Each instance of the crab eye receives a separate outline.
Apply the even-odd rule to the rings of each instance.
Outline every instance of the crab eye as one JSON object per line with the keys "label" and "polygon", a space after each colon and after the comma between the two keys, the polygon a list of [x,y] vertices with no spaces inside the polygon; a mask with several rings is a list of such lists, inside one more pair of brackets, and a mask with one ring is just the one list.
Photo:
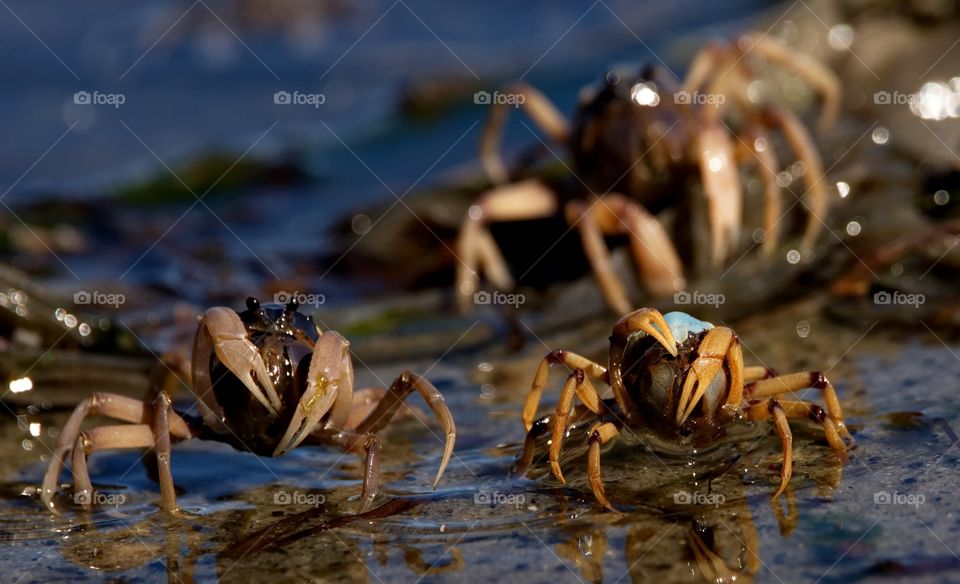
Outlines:
{"label": "crab eye", "polygon": [[255,297],[250,296],[246,300],[246,306],[251,312],[255,312],[259,310],[260,304],[259,300]]}
{"label": "crab eye", "polygon": [[286,305],[285,311],[287,315],[291,315],[297,312],[299,305],[298,299],[293,295],[290,300]]}

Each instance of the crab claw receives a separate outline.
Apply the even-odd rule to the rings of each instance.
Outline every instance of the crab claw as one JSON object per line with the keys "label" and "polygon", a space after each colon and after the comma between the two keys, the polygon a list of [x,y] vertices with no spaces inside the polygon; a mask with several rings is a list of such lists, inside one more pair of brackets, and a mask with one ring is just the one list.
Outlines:
{"label": "crab claw", "polygon": [[238,378],[251,393],[272,415],[276,416],[282,405],[269,373],[257,348],[247,339],[245,327],[236,312],[228,308],[214,307],[206,311],[203,322],[209,333],[215,353],[219,361],[233,374]]}
{"label": "crab claw", "polygon": [[349,386],[352,390],[353,377],[352,364],[349,353],[349,342],[336,332],[330,331],[322,335],[316,343],[309,365],[306,390],[302,395],[285,433],[272,455],[279,456],[294,449],[301,444],[320,421],[330,411],[340,392]]}
{"label": "crab claw", "polygon": [[643,308],[627,314],[614,326],[614,335],[625,339],[633,333],[641,331],[656,339],[674,358],[678,355],[677,343],[669,326],[663,316],[658,310],[650,308]]}
{"label": "crab claw", "polygon": [[733,336],[732,331],[725,327],[718,327],[710,330],[703,338],[697,350],[699,356],[691,365],[684,382],[681,393],[677,403],[676,422],[678,426],[684,423],[692,413],[719,373],[723,364],[723,360],[731,343]]}

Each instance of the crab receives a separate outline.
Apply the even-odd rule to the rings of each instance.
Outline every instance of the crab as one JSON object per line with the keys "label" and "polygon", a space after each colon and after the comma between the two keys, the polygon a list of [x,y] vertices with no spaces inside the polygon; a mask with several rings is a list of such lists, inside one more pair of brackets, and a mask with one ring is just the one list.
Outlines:
{"label": "crab", "polygon": [[[491,223],[546,218],[562,212],[569,228],[578,230],[585,253],[607,305],[619,315],[633,309],[623,284],[614,273],[605,237],[626,236],[640,282],[652,297],[666,296],[683,289],[686,283],[678,240],[692,249],[684,251],[688,261],[708,271],[722,267],[740,249],[744,206],[739,164],[755,163],[763,188],[762,254],[769,257],[778,247],[784,210],[777,176],[781,169],[770,130],[779,131],[799,162],[803,162],[805,195],[797,200],[808,212],[800,243],[801,252],[811,251],[823,227],[828,205],[822,162],[810,133],[793,111],[771,104],[758,104],[748,88],[757,76],[745,58],[751,52],[798,75],[822,95],[821,131],[831,128],[838,114],[841,94],[839,81],[830,69],[805,54],[797,53],[763,35],[746,34],[735,43],[715,43],[698,52],[680,86],[659,67],[612,69],[598,86],[584,88],[572,125],[539,90],[522,82],[505,90],[548,139],[567,150],[573,163],[567,168],[585,197],[561,192],[536,177],[514,182],[498,150],[508,109],[505,100],[493,103],[481,140],[481,163],[494,188],[480,195],[461,222],[456,249],[459,259],[455,281],[458,307],[466,312],[480,285],[481,271],[495,287],[509,291],[515,283],[503,255],[488,228]],[[656,215],[675,206],[682,214],[674,222],[674,240]],[[696,217],[706,216],[708,236],[697,239]],[[690,181],[699,176],[703,196],[695,196]]]}
{"label": "crab", "polygon": [[[154,448],[156,455],[163,511],[179,513],[170,464],[172,442],[196,438],[220,441],[261,456],[280,456],[303,444],[331,443],[364,455],[362,510],[368,509],[378,493],[381,443],[375,434],[386,426],[413,391],[418,392],[430,407],[446,435],[443,453],[433,484],[435,489],[450,459],[456,438],[455,423],[440,391],[425,378],[408,371],[402,372],[388,389],[372,391],[381,396],[374,408],[364,406],[371,391],[354,391],[354,376],[348,341],[336,331],[321,332],[309,317],[299,312],[296,300],[287,304],[262,304],[252,296],[241,313],[226,307],[210,307],[201,318],[194,340],[190,370],[199,417],[174,411],[168,387],[158,384],[157,397],[152,403],[116,394],[95,392],[79,404],[64,425],[42,481],[41,500],[50,511],[57,513],[53,500],[66,458],[72,458],[74,500],[89,508],[94,493],[87,467],[87,456],[99,450],[127,448]],[[91,415],[113,418],[126,424],[97,427],[81,432],[81,424]]]}
{"label": "crab", "polygon": [[[664,315],[655,309],[643,308],[625,315],[614,326],[610,342],[608,368],[568,350],[553,350],[541,361],[523,407],[522,422],[528,434],[516,470],[523,475],[532,461],[538,437],[549,432],[549,462],[553,477],[565,484],[559,456],[570,424],[581,424],[592,416],[598,417],[588,429],[588,480],[596,500],[609,510],[617,511],[605,494],[601,471],[601,448],[625,429],[644,429],[668,443],[700,449],[723,437],[726,425],[734,421],[772,420],[784,448],[780,484],[773,496],[774,501],[787,488],[792,474],[792,436],[789,419],[808,419],[820,425],[831,448],[843,464],[847,461],[847,448],[852,442],[835,388],[819,370],[780,375],[763,366],[744,367],[739,338],[732,329],[702,321],[680,311]],[[554,415],[533,421],[553,364],[563,364],[572,370],[564,385]],[[780,397],[807,388],[821,391],[827,410],[813,402]],[[611,388],[614,397],[602,400],[593,382],[602,382]],[[574,409],[574,396],[583,402]]]}

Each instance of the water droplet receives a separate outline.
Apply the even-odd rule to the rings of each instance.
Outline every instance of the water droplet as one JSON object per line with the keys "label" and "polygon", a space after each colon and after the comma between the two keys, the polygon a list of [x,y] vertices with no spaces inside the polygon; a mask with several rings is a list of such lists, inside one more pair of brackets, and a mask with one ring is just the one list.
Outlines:
{"label": "water droplet", "polygon": [[873,131],[871,136],[874,143],[881,145],[885,144],[888,142],[890,135],[889,130],[881,126],[877,126]]}
{"label": "water droplet", "polygon": [[844,23],[833,26],[830,30],[828,36],[828,42],[831,48],[838,51],[848,50],[852,44],[854,37],[854,32],[851,26]]}
{"label": "water droplet", "polygon": [[786,255],[787,261],[791,264],[796,264],[800,262],[801,256],[800,252],[794,249],[788,251]]}
{"label": "water droplet", "polygon": [[860,234],[861,230],[861,224],[856,221],[850,221],[846,226],[846,232],[852,236],[856,236]]}
{"label": "water droplet", "polygon": [[841,198],[846,198],[850,192],[850,188],[849,184],[843,181],[837,181],[836,185],[838,192]]}
{"label": "water droplet", "polygon": [[371,229],[372,223],[369,217],[365,214],[356,214],[351,221],[351,229],[358,235],[364,235]]}
{"label": "water droplet", "polygon": [[473,220],[478,221],[483,217],[483,212],[481,208],[477,205],[473,205],[469,208],[468,213],[469,217]]}
{"label": "water droplet", "polygon": [[945,205],[949,202],[950,198],[950,194],[944,190],[938,190],[933,196],[935,204],[940,205]]}

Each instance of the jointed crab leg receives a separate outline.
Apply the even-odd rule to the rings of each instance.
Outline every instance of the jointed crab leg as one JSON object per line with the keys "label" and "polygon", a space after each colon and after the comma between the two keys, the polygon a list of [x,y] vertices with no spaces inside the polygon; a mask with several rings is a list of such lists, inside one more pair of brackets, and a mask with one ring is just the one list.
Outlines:
{"label": "jointed crab leg", "polygon": [[[567,142],[570,132],[569,123],[551,101],[537,89],[525,83],[517,83],[505,89],[505,92],[518,98],[522,95],[523,101],[516,100],[537,126],[553,141],[562,144]],[[495,184],[505,184],[510,177],[499,151],[501,139],[509,105],[505,103],[492,103],[490,112],[481,137],[480,149],[481,163],[491,181]]]}
{"label": "jointed crab leg", "polygon": [[745,387],[745,396],[749,399],[754,399],[777,396],[786,393],[790,393],[809,388],[822,390],[828,413],[844,438],[851,439],[851,435],[846,427],[840,403],[832,383],[819,371],[793,373],[780,376],[770,376],[768,373],[767,378],[752,382]]}
{"label": "jointed crab leg", "polygon": [[497,187],[483,194],[464,219],[457,241],[456,291],[459,308],[465,312],[479,286],[481,267],[494,285],[502,289],[512,289],[513,281],[501,252],[486,226],[492,222],[542,218],[556,213],[557,203],[555,194],[540,181],[528,180],[519,183]]}
{"label": "jointed crab leg", "polygon": [[821,117],[818,125],[821,132],[829,130],[836,121],[841,103],[841,84],[839,79],[831,70],[815,59],[802,52],[794,51],[775,41],[764,36],[744,35],[740,41],[752,46],[746,50],[755,50],[771,62],[777,63],[793,70],[819,91],[823,100]]}
{"label": "jointed crab leg", "polygon": [[774,499],[778,497],[786,487],[792,475],[792,433],[789,427],[788,418],[801,419],[810,419],[821,424],[828,442],[841,461],[845,463],[847,459],[847,449],[841,438],[834,420],[815,404],[810,402],[791,400],[780,401],[774,398],[769,398],[753,403],[745,410],[745,414],[748,419],[755,420],[773,418],[775,426],[783,444],[784,454],[784,460],[781,472],[781,485],[774,495]]}
{"label": "jointed crab leg", "polygon": [[699,131],[696,147],[703,187],[703,193],[706,198],[709,217],[712,265],[717,269],[737,248],[741,230],[743,193],[738,169],[735,162],[735,149],[726,128],[716,121],[704,121]]}
{"label": "jointed crab leg", "polygon": [[771,398],[757,403],[749,407],[746,411],[747,418],[752,420],[773,419],[776,430],[781,440],[783,451],[783,459],[781,471],[781,484],[772,497],[776,500],[787,486],[792,476],[792,433],[786,415],[779,401]]}
{"label": "jointed crab leg", "polygon": [[[586,376],[596,380],[607,382],[607,369],[589,359],[573,352],[562,350],[554,350],[544,357],[537,370],[530,391],[525,399],[522,416],[524,427],[529,433],[532,426],[548,376],[550,367],[555,364],[561,363],[572,369],[581,369]],[[578,391],[578,395],[583,403],[596,413],[600,413],[599,398],[595,392]]]}
{"label": "jointed crab leg", "polygon": [[[149,429],[154,422],[154,411],[149,405],[139,400],[115,394],[96,392],[77,405],[62,430],[44,476],[41,491],[41,500],[46,507],[56,513],[52,500],[66,458],[78,443],[82,445],[90,442],[89,437],[101,438],[114,437],[108,442],[117,442],[119,447],[128,447],[122,438],[131,438],[120,431],[112,430],[94,429],[86,433],[89,439],[83,440],[80,429],[83,420],[89,415],[107,416],[121,421],[143,425]],[[185,439],[193,436],[193,432],[185,420],[172,411],[169,416],[169,433],[178,438]],[[138,439],[130,447],[138,447],[142,441]],[[153,446],[153,437],[148,445]]]}
{"label": "jointed crab leg", "polygon": [[771,106],[764,109],[762,116],[767,124],[781,129],[790,147],[796,154],[798,160],[803,162],[806,168],[803,177],[806,190],[805,198],[808,204],[808,219],[801,242],[802,249],[811,249],[824,225],[824,220],[828,211],[828,199],[824,182],[824,172],[820,157],[812,138],[795,114],[784,108]]}
{"label": "jointed crab leg", "polygon": [[598,422],[589,430],[588,465],[588,479],[595,497],[606,508],[614,512],[619,512],[609,501],[606,496],[601,474],[601,463],[600,452],[601,446],[609,442],[618,434],[619,430],[615,424],[610,422]]}
{"label": "jointed crab leg", "polygon": [[556,409],[556,415],[553,424],[549,455],[551,468],[554,475],[561,483],[565,482],[559,463],[559,457],[567,428],[567,421],[573,406],[573,398],[575,394],[589,396],[583,400],[585,406],[595,413],[600,413],[599,405],[600,401],[596,390],[582,369],[575,369],[570,375],[564,385]]}
{"label": "jointed crab leg", "polygon": [[404,371],[393,383],[390,388],[373,411],[358,426],[354,432],[361,434],[374,434],[384,427],[391,420],[406,397],[414,390],[418,392],[433,412],[446,435],[444,451],[433,485],[435,489],[451,457],[456,438],[456,429],[454,421],[442,395],[436,387],[426,379],[408,371]]}
{"label": "jointed crab leg", "polygon": [[763,211],[763,234],[762,253],[768,257],[776,251],[780,239],[782,210],[783,206],[781,188],[777,181],[777,175],[779,168],[779,163],[771,141],[768,134],[759,128],[754,128],[746,134],[749,141],[748,151],[756,160],[756,166],[763,189],[764,206]]}

